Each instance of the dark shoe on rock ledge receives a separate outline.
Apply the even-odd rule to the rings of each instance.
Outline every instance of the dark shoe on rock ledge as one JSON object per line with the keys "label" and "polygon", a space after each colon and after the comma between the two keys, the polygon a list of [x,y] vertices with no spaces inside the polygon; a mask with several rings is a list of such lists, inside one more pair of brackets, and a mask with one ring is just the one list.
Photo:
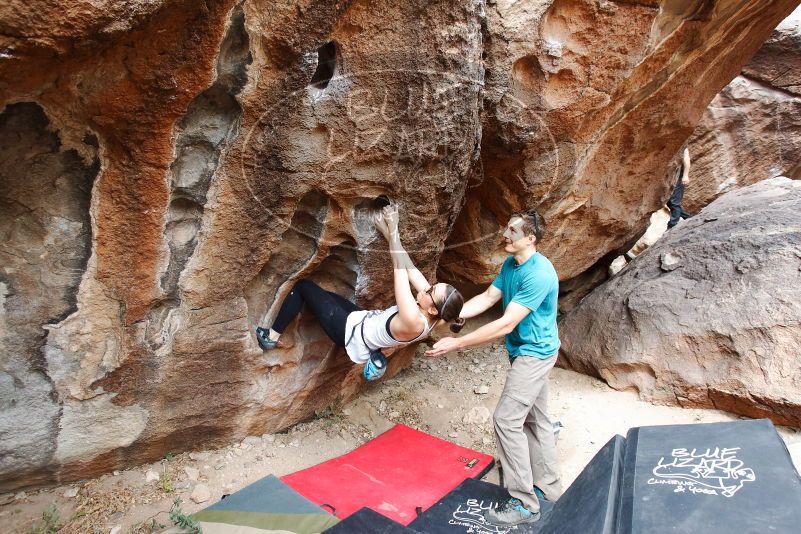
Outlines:
{"label": "dark shoe on rock ledge", "polygon": [[269,329],[265,329],[257,326],[256,331],[256,337],[259,344],[263,350],[270,350],[279,347],[279,341],[274,341],[269,338]]}

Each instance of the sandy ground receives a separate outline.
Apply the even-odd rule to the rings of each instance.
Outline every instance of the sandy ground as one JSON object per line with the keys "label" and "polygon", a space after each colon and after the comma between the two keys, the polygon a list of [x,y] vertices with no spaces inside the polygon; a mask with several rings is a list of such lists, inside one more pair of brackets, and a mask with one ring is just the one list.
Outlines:
{"label": "sandy ground", "polygon": [[[417,357],[412,367],[392,379],[369,386],[361,397],[341,407],[333,407],[315,419],[278,434],[252,437],[223,449],[175,455],[162,461],[71,484],[48,489],[0,496],[0,532],[31,533],[35,524],[42,525],[42,512],[55,505],[62,533],[140,533],[159,532],[151,523],[170,524],[167,512],[176,498],[182,499],[182,511],[192,513],[269,474],[284,475],[347,452],[400,422],[465,446],[491,453],[496,452],[489,417],[500,394],[507,363],[504,350],[498,344],[436,359]],[[556,368],[551,374],[550,411],[563,425],[559,438],[560,467],[566,488],[594,455],[614,434],[625,435],[628,429],[637,426],[734,420],[736,416],[719,411],[657,406],[640,401],[635,393],[614,391],[599,380]],[[801,448],[801,432],[779,427],[780,433],[793,451]],[[189,497],[198,485],[205,485],[211,493],[208,499],[198,504]],[[147,471],[161,479],[146,483]],[[495,469],[485,479],[498,481]],[[476,393],[485,385],[488,393]],[[421,344],[418,354],[427,347]]]}

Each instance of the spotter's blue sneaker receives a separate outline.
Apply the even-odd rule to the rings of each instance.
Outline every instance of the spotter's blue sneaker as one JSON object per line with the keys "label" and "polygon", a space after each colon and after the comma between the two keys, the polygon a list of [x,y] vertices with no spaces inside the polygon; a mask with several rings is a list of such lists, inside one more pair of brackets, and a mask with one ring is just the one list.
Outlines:
{"label": "spotter's blue sneaker", "polygon": [[263,350],[270,350],[276,348],[278,345],[278,341],[274,341],[269,338],[269,330],[260,327],[256,327],[256,333],[257,341]]}
{"label": "spotter's blue sneaker", "polygon": [[540,517],[540,512],[532,512],[523,505],[521,501],[515,498],[510,498],[496,508],[484,511],[484,517],[485,521],[497,526],[512,526],[527,523],[532,523],[538,521]]}

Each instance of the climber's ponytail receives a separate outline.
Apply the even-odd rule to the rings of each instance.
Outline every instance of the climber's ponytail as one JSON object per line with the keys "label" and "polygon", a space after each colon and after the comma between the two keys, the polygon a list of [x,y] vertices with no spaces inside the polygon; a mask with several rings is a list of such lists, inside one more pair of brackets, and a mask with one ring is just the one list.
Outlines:
{"label": "climber's ponytail", "polygon": [[466,319],[460,317],[451,323],[450,328],[450,330],[454,333],[459,333],[464,325],[465,325]]}
{"label": "climber's ponytail", "polygon": [[460,292],[450,285],[446,283],[445,298],[439,310],[440,312],[440,318],[444,321],[451,322],[450,328],[452,332],[456,333],[460,331],[462,327],[465,323],[465,319],[460,317],[460,314],[464,303],[464,299]]}

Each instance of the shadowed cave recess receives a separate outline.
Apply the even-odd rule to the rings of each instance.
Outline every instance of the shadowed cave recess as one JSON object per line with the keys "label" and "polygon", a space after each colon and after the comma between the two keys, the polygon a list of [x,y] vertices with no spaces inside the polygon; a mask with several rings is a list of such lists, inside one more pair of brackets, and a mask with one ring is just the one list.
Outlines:
{"label": "shadowed cave recess", "polygon": [[[90,210],[92,188],[100,167],[98,158],[85,159],[75,149],[64,149],[44,110],[37,103],[23,102],[6,106],[0,115],[0,353],[0,438],[14,447],[0,456],[0,477],[34,466],[47,464],[54,454],[61,413],[44,353],[49,327],[56,325],[76,311],[78,290],[91,253],[92,229]],[[95,154],[98,146],[95,137],[85,136],[84,154]]]}

